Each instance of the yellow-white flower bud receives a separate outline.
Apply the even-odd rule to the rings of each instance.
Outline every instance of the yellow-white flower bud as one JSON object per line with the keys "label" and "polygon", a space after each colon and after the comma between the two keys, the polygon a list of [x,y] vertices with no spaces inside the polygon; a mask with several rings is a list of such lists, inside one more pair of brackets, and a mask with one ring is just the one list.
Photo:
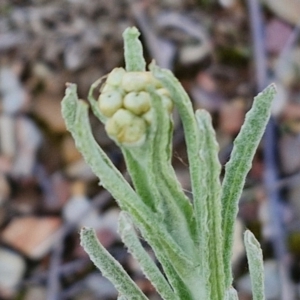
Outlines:
{"label": "yellow-white flower bud", "polygon": [[173,102],[169,97],[165,96],[161,96],[162,101],[164,108],[166,108],[170,114],[173,110]]}
{"label": "yellow-white flower bud", "polygon": [[111,117],[116,111],[122,107],[122,93],[118,90],[112,90],[110,91],[104,92],[100,94],[98,101],[98,103],[100,111],[103,115],[107,117]]}
{"label": "yellow-white flower bud", "polygon": [[160,88],[156,90],[156,91],[159,95],[166,96],[170,98],[170,94],[168,90],[164,88]]}
{"label": "yellow-white flower bud", "polygon": [[113,86],[117,86],[116,87],[121,85],[122,79],[125,73],[126,73],[125,69],[121,68],[116,68],[112,70],[108,76],[106,82],[106,84]]}
{"label": "yellow-white flower bud", "polygon": [[146,92],[142,91],[143,92],[131,92],[127,94],[124,98],[124,107],[130,111],[137,115],[140,115],[146,112],[150,109],[151,103],[150,95]]}
{"label": "yellow-white flower bud", "polygon": [[156,91],[161,97],[163,104],[164,108],[166,108],[167,109],[169,113],[171,113],[173,109],[173,102],[170,97],[170,94],[168,90],[164,88],[159,88],[161,89],[157,89]]}
{"label": "yellow-white flower bud", "polygon": [[142,118],[146,121],[148,125],[151,125],[152,124],[153,116],[153,108],[151,108],[151,109],[147,111],[147,112],[142,115]]}
{"label": "yellow-white flower bud", "polygon": [[130,146],[137,146],[142,145],[146,138],[146,124],[145,120],[135,115],[129,111],[121,108],[109,119],[107,121],[105,126],[107,134],[118,142],[125,145]]}
{"label": "yellow-white flower bud", "polygon": [[100,92],[103,93],[110,92],[116,90],[116,87],[108,84],[106,83],[101,87]]}
{"label": "yellow-white flower bud", "polygon": [[155,88],[159,88],[162,87],[159,81],[152,76],[151,72],[128,72],[126,73],[125,73],[122,79],[122,82],[121,87],[127,92],[137,92],[145,90],[146,88],[149,84],[153,84]]}

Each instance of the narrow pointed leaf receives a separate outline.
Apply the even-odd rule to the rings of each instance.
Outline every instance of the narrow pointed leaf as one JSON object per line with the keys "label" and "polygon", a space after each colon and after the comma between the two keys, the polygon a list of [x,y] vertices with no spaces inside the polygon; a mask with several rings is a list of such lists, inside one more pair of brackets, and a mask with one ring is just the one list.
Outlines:
{"label": "narrow pointed leaf", "polygon": [[142,45],[139,39],[138,38],[140,34],[136,27],[132,27],[126,29],[123,34],[124,42],[124,54],[125,60],[126,70],[130,72],[133,71],[145,71],[145,68],[146,64],[143,55],[143,50]]}
{"label": "narrow pointed leaf", "polygon": [[[208,269],[203,270],[203,277],[209,275],[209,286],[211,287],[209,299],[214,299],[223,300],[224,297],[225,283],[222,252],[223,250],[223,246],[221,210],[222,206],[220,201],[221,189],[220,177],[221,167],[218,157],[218,152],[219,148],[215,136],[215,132],[212,126],[210,114],[204,110],[198,110],[196,113],[196,119],[198,124],[200,145],[199,152],[199,160],[198,164],[201,165],[201,180],[198,184],[202,191],[202,201],[200,202],[196,198],[194,202],[196,217],[199,223],[203,222],[204,223],[201,227],[206,227],[206,235],[202,235],[204,240],[199,242],[204,246],[204,257],[208,258],[207,264],[205,267]],[[198,219],[203,217],[203,209],[207,214],[205,219]]]}
{"label": "narrow pointed leaf", "polygon": [[248,230],[244,233],[244,240],[246,251],[247,256],[252,287],[253,300],[265,300],[264,291],[264,276],[263,259],[262,250],[259,243],[253,234]]}
{"label": "narrow pointed leaf", "polygon": [[151,282],[161,296],[166,300],[174,300],[178,299],[172,290],[169,284],[158,268],[154,262],[150,257],[141,244],[137,236],[134,228],[129,216],[124,213],[121,213],[119,219],[119,232],[124,243],[128,248],[129,251],[133,256],[139,263],[143,271],[146,276]]}
{"label": "narrow pointed leaf", "polygon": [[[160,81],[169,92],[174,103],[177,108],[183,125],[185,136],[185,142],[186,140],[188,158],[193,197],[194,202],[198,200],[199,204],[202,200],[201,194],[202,192],[199,183],[201,179],[201,167],[199,164],[199,143],[198,128],[191,102],[187,94],[175,76],[168,70],[162,69],[151,63],[150,69],[155,77]],[[196,220],[197,224],[197,235],[201,241],[202,239],[201,235],[205,234],[206,226],[203,222],[199,222],[199,218]],[[199,260],[200,270],[202,267],[203,257],[199,256]],[[205,219],[205,215],[203,215],[203,219]],[[203,214],[205,214],[204,209]]]}
{"label": "narrow pointed leaf", "polygon": [[142,300],[147,300],[147,298],[142,292],[139,288],[129,276],[123,268],[99,242],[97,238],[96,234],[94,230],[89,228],[83,228],[81,231],[81,244],[95,265],[99,268],[103,275],[109,279],[120,293],[129,299]]}
{"label": "narrow pointed leaf", "polygon": [[239,300],[237,292],[233,287],[230,287],[230,288],[226,290],[225,296],[224,300]]}
{"label": "narrow pointed leaf", "polygon": [[[171,145],[172,125],[168,111],[163,106],[161,98],[152,90],[150,93],[154,109],[154,113],[157,124],[153,142],[152,160],[153,164],[152,165],[155,183],[158,188],[162,198],[159,205],[163,206],[161,210],[165,212],[164,221],[167,225],[167,229],[179,245],[187,250],[190,257],[195,256],[195,240],[197,240],[196,233],[196,229],[194,213],[190,201],[183,192],[174,170],[171,164]],[[177,231],[173,231],[175,227]]]}
{"label": "narrow pointed leaf", "polygon": [[274,85],[271,85],[255,97],[253,105],[251,109],[247,114],[243,125],[240,132],[234,142],[234,146],[231,155],[230,159],[225,168],[225,175],[222,186],[222,215],[223,225],[224,247],[224,263],[226,283],[226,287],[230,286],[232,282],[231,265],[231,260],[233,240],[234,226],[235,219],[238,211],[238,204],[244,185],[246,176],[251,167],[254,154],[261,139],[270,116],[271,104],[276,92]]}

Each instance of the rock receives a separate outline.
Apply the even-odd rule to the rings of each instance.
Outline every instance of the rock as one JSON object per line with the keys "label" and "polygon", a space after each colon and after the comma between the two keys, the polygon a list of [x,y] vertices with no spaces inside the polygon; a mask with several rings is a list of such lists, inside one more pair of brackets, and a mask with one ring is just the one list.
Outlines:
{"label": "rock", "polygon": [[300,1],[298,0],[279,0],[275,1],[271,0],[262,0],[269,8],[271,10],[278,16],[284,20],[285,21],[294,25],[297,25],[299,21],[300,9]]}
{"label": "rock", "polygon": [[61,220],[57,217],[18,217],[14,219],[5,227],[0,236],[2,241],[11,247],[18,250],[26,255],[32,259],[41,259],[49,251],[56,240],[56,238],[59,233],[59,229],[61,225]]}
{"label": "rock", "polygon": [[286,133],[281,136],[279,142],[279,153],[281,169],[284,174],[292,174],[300,169],[300,158],[299,154],[300,144],[300,134],[290,134]]}
{"label": "rock", "polygon": [[118,221],[120,210],[119,208],[112,208],[104,213],[101,217],[101,221],[97,231],[97,235],[101,241],[108,246],[112,244],[113,242],[121,240],[120,239],[120,237],[118,233]]}
{"label": "rock", "polygon": [[284,47],[285,47],[292,32],[292,27],[284,22],[276,18],[267,23],[265,36],[266,50],[274,54],[280,54]]}
{"label": "rock", "polygon": [[233,247],[232,260],[233,268],[236,265],[241,258],[245,251],[243,239],[244,226],[240,218],[237,218],[235,222],[234,230],[233,243]]}
{"label": "rock", "polygon": [[0,70],[0,91],[2,94],[2,112],[9,114],[13,114],[19,112],[23,108],[25,104],[28,100],[28,95],[27,93],[21,84],[18,77],[15,73],[12,68],[6,67],[2,67]]}
{"label": "rock", "polygon": [[37,100],[34,102],[33,109],[34,114],[41,120],[46,123],[47,127],[52,131],[56,133],[66,133],[66,127],[63,119],[61,113],[61,96],[63,95],[59,95],[48,93],[44,93],[35,99]]}
{"label": "rock", "polygon": [[94,293],[98,298],[99,299],[114,299],[117,297],[118,293],[117,291],[110,281],[98,273],[93,273],[89,275],[88,275],[85,280],[85,284],[88,289],[94,292]]}
{"label": "rock", "polygon": [[88,57],[88,49],[85,44],[79,41],[78,42],[74,42],[67,44],[67,46],[64,51],[64,62],[65,66],[68,70],[75,71],[79,69],[85,65],[87,61]]}
{"label": "rock", "polygon": [[9,297],[9,298],[14,297],[15,293],[17,292],[18,286],[25,272],[26,268],[25,260],[18,254],[10,250],[4,248],[0,248],[0,271],[1,269],[0,276],[0,296],[4,298]]}
{"label": "rock", "polygon": [[[10,193],[11,193],[11,189],[8,182],[6,177],[0,171],[0,207],[7,201]],[[1,225],[1,220],[0,223]]]}
{"label": "rock", "polygon": [[64,162],[68,165],[76,162],[82,159],[82,155],[81,154],[77,149],[75,145],[75,142],[71,135],[67,135],[63,140],[61,144],[62,150],[61,150]]}
{"label": "rock", "polygon": [[194,101],[195,109],[205,109],[212,113],[218,111],[221,105],[224,100],[217,88],[217,84],[215,80],[212,75],[207,72],[199,72],[196,78],[196,83],[191,88],[190,92],[192,96]]}
{"label": "rock", "polygon": [[66,174],[71,178],[77,179],[85,181],[91,181],[96,179],[97,178],[90,167],[84,160],[83,158],[79,160],[66,166],[65,171]]}
{"label": "rock", "polygon": [[[287,88],[280,82],[276,82],[276,88],[277,92],[274,98],[272,105],[272,111],[271,111],[273,116],[276,117],[282,116],[287,109],[287,105],[289,105],[288,101],[288,97],[289,97]],[[300,109],[298,109],[299,111],[300,113]]]}
{"label": "rock", "polygon": [[72,223],[76,223],[78,229],[85,227],[90,227],[96,229],[100,227],[101,220],[99,215],[92,206],[92,203],[88,199],[86,195],[85,187],[85,183],[81,181],[77,181],[73,184],[72,188],[72,195],[70,199],[64,207],[63,210],[63,216],[66,221]]}
{"label": "rock", "polygon": [[25,296],[24,300],[46,300],[47,298],[47,290],[45,287],[41,286],[34,286],[30,285],[28,289]]}
{"label": "rock", "polygon": [[234,99],[230,102],[225,102],[221,105],[220,114],[220,129],[224,134],[228,134],[232,136],[234,136],[239,132],[242,125],[244,121],[246,105],[245,104],[245,100],[241,98],[238,98]]}
{"label": "rock", "polygon": [[15,131],[17,147],[17,154],[15,158],[13,163],[12,174],[17,177],[27,177],[33,175],[34,167],[36,163],[36,157],[37,151],[40,146],[42,141],[42,137],[40,132],[34,123],[29,118],[25,117],[17,117],[15,121],[16,130]]}

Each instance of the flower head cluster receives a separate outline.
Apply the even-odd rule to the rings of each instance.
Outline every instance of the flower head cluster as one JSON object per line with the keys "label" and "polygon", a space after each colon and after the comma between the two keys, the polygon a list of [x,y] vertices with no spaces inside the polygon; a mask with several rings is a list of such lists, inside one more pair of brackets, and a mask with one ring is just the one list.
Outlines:
{"label": "flower head cluster", "polygon": [[115,68],[108,76],[106,81],[102,88],[98,101],[99,109],[102,115],[107,118],[105,126],[107,134],[116,141],[121,144],[132,146],[139,146],[145,141],[147,133],[147,126],[151,125],[153,117],[153,110],[151,102],[151,98],[146,88],[150,85],[155,87],[157,93],[160,97],[165,108],[171,113],[173,108],[173,104],[168,91],[152,76],[151,72],[127,72],[122,68]]}

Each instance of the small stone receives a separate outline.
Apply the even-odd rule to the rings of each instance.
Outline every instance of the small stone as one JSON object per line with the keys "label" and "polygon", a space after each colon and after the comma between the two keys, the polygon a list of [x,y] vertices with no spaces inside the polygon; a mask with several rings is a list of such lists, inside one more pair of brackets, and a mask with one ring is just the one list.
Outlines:
{"label": "small stone", "polygon": [[41,120],[46,123],[49,129],[56,133],[66,133],[66,126],[61,114],[61,95],[55,95],[48,93],[44,93],[35,99],[33,107],[33,111],[37,116]]}
{"label": "small stone", "polygon": [[89,181],[94,180],[97,178],[90,167],[85,161],[82,157],[81,159],[74,162],[65,167],[65,172],[69,177],[82,180],[85,181]]}
{"label": "small stone", "polygon": [[63,140],[61,145],[62,147],[62,155],[65,163],[67,164],[71,164],[78,161],[82,159],[82,156],[78,150],[77,150],[74,139],[69,135],[67,135]]}
{"label": "small stone", "polygon": [[279,142],[279,154],[281,165],[281,170],[282,170],[284,174],[292,174],[298,170],[299,170],[300,166],[300,158],[299,154],[300,140],[300,135],[298,134],[285,134],[280,137]]}
{"label": "small stone", "polygon": [[225,134],[230,134],[230,135],[234,136],[239,132],[242,125],[244,121],[245,113],[245,104],[244,99],[238,98],[230,102],[223,103],[221,107],[220,114],[220,130]]}
{"label": "small stone", "polygon": [[47,298],[47,290],[45,287],[41,286],[34,286],[30,285],[26,293],[24,300],[46,300]]}
{"label": "small stone", "polygon": [[1,237],[2,242],[3,242],[15,249],[16,249],[23,253],[32,259],[41,259],[51,248],[54,243],[55,243],[58,232],[61,225],[61,220],[57,217],[18,217],[13,219],[2,232]]}
{"label": "small stone", "polygon": [[118,293],[114,286],[113,285],[109,280],[102,276],[98,273],[93,273],[89,275],[85,278],[85,283],[88,289],[93,291],[98,298],[99,299],[114,299],[117,297]]}
{"label": "small stone", "polygon": [[4,248],[0,248],[0,271],[1,269],[0,276],[0,295],[6,299],[14,296],[17,290],[17,288],[24,274],[26,267],[25,260],[21,256],[10,250]]}
{"label": "small stone", "polygon": [[72,196],[63,209],[63,216],[66,221],[72,223],[76,223],[78,228],[79,229],[83,227],[89,227],[97,229],[100,225],[100,217],[97,213],[93,208],[91,203],[86,196],[85,183],[81,181],[77,181],[73,184],[72,188]]}
{"label": "small stone", "polygon": [[290,23],[294,25],[297,25],[299,21],[300,9],[300,2],[297,0],[279,0],[275,1],[271,0],[263,0],[263,1],[274,13],[285,21]]}
{"label": "small stone", "polygon": [[292,31],[293,30],[291,26],[277,18],[273,18],[267,25],[266,28],[265,37],[266,49],[270,52],[274,54],[279,54],[284,49]]}

